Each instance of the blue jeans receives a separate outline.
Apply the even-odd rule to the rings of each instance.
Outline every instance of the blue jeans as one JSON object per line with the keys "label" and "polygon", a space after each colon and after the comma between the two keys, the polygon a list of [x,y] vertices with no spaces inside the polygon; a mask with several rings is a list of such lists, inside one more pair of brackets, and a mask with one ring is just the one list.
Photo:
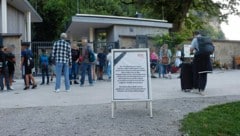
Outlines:
{"label": "blue jeans", "polygon": [[81,77],[80,81],[81,85],[83,85],[85,80],[85,75],[87,71],[88,76],[89,84],[92,84],[93,83],[92,79],[91,68],[91,64],[89,63],[83,62],[81,66]]}
{"label": "blue jeans", "polygon": [[76,80],[78,72],[78,63],[77,63],[73,61],[72,66],[73,67],[68,70],[70,70],[69,73],[69,79],[71,80],[73,80],[71,79]]}
{"label": "blue jeans", "polygon": [[45,74],[47,78],[47,83],[49,83],[49,73],[48,66],[44,67],[46,68],[42,68],[42,83],[45,83]]}
{"label": "blue jeans", "polygon": [[160,65],[159,72],[159,78],[162,74],[163,77],[166,73],[167,75],[167,65],[159,64]]}
{"label": "blue jeans", "polygon": [[62,63],[56,62],[56,68],[55,66],[56,72],[56,79],[55,90],[60,89],[61,84],[61,80],[62,70],[63,70],[65,82],[65,89],[68,90],[70,89],[69,73],[69,65],[66,63]]}
{"label": "blue jeans", "polygon": [[111,78],[111,64],[109,63],[107,68],[107,72],[108,78]]}
{"label": "blue jeans", "polygon": [[0,89],[3,90],[4,86],[3,81],[4,83],[4,76],[1,72],[0,74]]}

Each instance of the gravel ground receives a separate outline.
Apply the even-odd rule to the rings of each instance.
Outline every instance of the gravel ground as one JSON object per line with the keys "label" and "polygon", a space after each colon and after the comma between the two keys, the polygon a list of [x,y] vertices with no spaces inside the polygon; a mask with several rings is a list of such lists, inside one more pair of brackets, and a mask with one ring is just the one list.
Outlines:
{"label": "gravel ground", "polygon": [[153,118],[149,118],[149,110],[145,108],[145,103],[141,102],[125,103],[117,103],[117,108],[115,112],[115,118],[111,119],[111,104],[86,105],[70,106],[57,106],[19,108],[6,108],[0,109],[0,135],[3,136],[182,136],[181,132],[179,132],[180,124],[180,120],[189,113],[198,111],[210,105],[220,104],[223,103],[240,100],[240,96],[223,96],[219,97],[208,97],[186,98],[169,99],[153,101]]}

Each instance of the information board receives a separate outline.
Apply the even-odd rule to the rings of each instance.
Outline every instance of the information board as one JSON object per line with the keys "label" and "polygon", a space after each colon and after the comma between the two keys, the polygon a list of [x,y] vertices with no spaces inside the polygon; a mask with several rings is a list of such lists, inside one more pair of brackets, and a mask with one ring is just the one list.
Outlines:
{"label": "information board", "polygon": [[112,75],[113,101],[116,100],[151,100],[151,85],[149,57],[149,49],[113,49],[112,52],[113,53],[112,57]]}

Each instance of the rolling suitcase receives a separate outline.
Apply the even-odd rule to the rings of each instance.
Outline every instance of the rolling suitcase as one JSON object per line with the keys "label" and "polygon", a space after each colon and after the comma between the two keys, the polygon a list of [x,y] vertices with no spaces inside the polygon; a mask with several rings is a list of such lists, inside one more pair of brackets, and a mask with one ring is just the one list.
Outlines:
{"label": "rolling suitcase", "polygon": [[181,83],[181,87],[182,91],[190,91],[193,87],[193,74],[192,67],[192,63],[182,63],[181,66],[181,73],[180,77]]}

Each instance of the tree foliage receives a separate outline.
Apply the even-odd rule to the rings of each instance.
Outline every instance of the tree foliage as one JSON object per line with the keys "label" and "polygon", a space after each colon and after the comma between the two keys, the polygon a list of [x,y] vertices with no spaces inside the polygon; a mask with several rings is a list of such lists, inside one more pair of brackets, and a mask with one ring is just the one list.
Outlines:
{"label": "tree foliage", "polygon": [[[145,13],[149,17],[168,20],[168,22],[173,23],[173,27],[172,31],[176,32],[181,31],[186,19],[190,20],[194,22],[196,21],[189,18],[188,19],[190,13],[188,12],[193,10],[200,14],[203,13],[205,14],[207,18],[216,17],[218,17],[218,22],[227,21],[228,17],[228,15],[232,14],[236,15],[240,15],[240,11],[238,10],[237,6],[239,6],[240,2],[239,0],[226,0],[222,1],[210,0],[146,0],[148,1],[141,0],[125,0],[129,3],[133,3],[138,5],[142,7],[141,12]],[[224,12],[219,11],[224,9]],[[204,22],[201,23],[204,24]]]}
{"label": "tree foliage", "polygon": [[[197,29],[202,29],[211,30],[210,26],[206,25],[212,17],[216,17],[216,22],[226,21],[229,14],[239,15],[239,12],[237,8],[239,4],[239,0],[227,0],[214,2],[211,0],[29,0],[34,7],[43,19],[43,23],[37,23],[33,25],[33,40],[45,40],[50,41],[58,38],[60,33],[66,29],[68,23],[72,16],[77,13],[86,14],[100,14],[104,15],[127,16],[135,16],[136,11],[143,13],[145,18],[164,19],[173,24],[172,32],[176,32],[188,34],[190,37],[193,31]],[[224,37],[223,33],[216,31],[216,33],[209,32],[219,38]],[[220,12],[220,9],[226,10],[224,12]]]}

